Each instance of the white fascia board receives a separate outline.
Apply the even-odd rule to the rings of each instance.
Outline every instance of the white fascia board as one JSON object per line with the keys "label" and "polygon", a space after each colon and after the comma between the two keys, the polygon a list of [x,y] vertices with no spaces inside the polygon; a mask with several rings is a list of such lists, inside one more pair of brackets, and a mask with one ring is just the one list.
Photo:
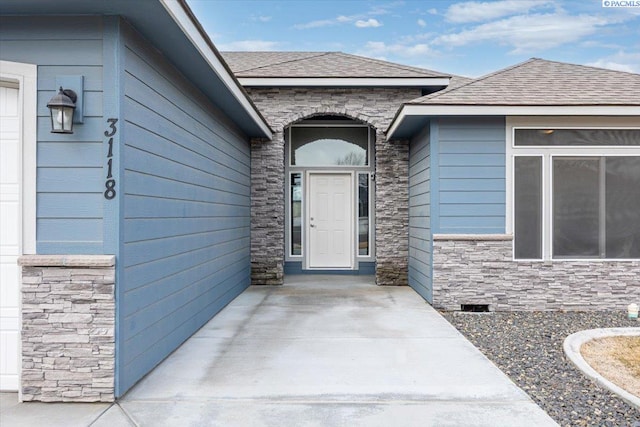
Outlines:
{"label": "white fascia board", "polygon": [[441,78],[351,78],[347,77],[333,78],[313,78],[273,77],[269,78],[253,77],[248,77],[244,78],[238,78],[239,82],[246,87],[417,87],[448,86],[450,79],[445,77]]}
{"label": "white fascia board", "polygon": [[211,68],[247,112],[250,116],[263,132],[267,136],[271,139],[273,134],[269,127],[264,121],[238,85],[237,81],[230,74],[198,30],[196,26],[178,1],[174,0],[159,0],[162,5],[187,37],[200,53],[203,58],[207,61]]}
{"label": "white fascia board", "polygon": [[440,117],[445,116],[640,116],[640,106],[633,105],[627,106],[611,106],[603,105],[585,106],[581,105],[569,106],[509,106],[465,105],[403,105],[400,111],[387,132],[387,138],[391,139],[402,123],[405,117],[414,116]]}

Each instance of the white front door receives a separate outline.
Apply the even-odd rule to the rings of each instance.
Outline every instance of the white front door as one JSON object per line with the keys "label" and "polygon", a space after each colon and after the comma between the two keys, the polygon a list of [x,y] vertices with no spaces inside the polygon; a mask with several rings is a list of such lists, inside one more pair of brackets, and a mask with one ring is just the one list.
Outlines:
{"label": "white front door", "polygon": [[349,173],[317,173],[309,172],[308,179],[308,200],[309,200],[307,225],[308,247],[308,268],[353,268],[353,226],[354,222],[352,204],[353,175]]}
{"label": "white front door", "polygon": [[17,259],[21,252],[21,176],[22,154],[20,134],[20,116],[18,88],[0,85],[0,390],[18,390],[19,356],[19,270]]}

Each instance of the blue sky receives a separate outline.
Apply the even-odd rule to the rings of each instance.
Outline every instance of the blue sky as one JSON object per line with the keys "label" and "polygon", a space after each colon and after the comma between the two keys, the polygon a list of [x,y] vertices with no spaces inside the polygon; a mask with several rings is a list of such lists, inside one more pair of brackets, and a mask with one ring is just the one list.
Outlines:
{"label": "blue sky", "polygon": [[[386,1],[346,0],[337,1],[319,0],[279,1],[187,0],[190,6],[219,50],[261,50],[340,51],[455,74],[476,77],[534,57],[602,67],[640,73],[640,0],[549,0],[447,1],[412,0]],[[632,4],[637,7],[623,7],[619,4]],[[603,7],[617,3],[620,7]]]}

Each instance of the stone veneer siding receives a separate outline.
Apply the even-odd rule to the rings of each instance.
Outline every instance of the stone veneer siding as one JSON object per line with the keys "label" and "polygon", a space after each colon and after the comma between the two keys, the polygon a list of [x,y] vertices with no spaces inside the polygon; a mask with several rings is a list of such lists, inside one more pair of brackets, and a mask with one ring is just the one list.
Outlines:
{"label": "stone veneer siding", "polygon": [[21,391],[22,401],[114,402],[115,307],[114,293],[115,281],[115,256],[71,255],[66,256],[46,255],[28,255],[20,258],[19,262],[22,267],[22,356]]}
{"label": "stone veneer siding", "polygon": [[630,302],[640,301],[640,261],[597,261],[593,260],[513,261],[511,235],[433,235],[433,298],[435,307],[450,310],[461,310],[461,304],[489,304],[491,311],[505,311],[586,310],[625,309]]}
{"label": "stone veneer siding", "polygon": [[295,122],[318,115],[340,115],[363,121],[373,126],[376,132],[376,144],[375,180],[376,198],[375,210],[376,282],[380,285],[406,285],[408,265],[408,170],[409,148],[408,141],[403,140],[387,142],[384,133],[400,105],[404,102],[421,96],[421,89],[371,88],[333,89],[328,88],[246,88],[252,100],[275,132],[273,141],[253,140],[251,147],[251,183],[252,187],[251,240],[252,284],[283,284],[285,200],[284,128]]}

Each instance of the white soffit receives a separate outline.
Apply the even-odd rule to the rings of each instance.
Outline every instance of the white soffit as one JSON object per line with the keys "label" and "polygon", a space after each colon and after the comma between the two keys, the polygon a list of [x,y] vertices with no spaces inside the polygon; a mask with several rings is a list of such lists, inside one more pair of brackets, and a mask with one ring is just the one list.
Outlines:
{"label": "white soffit", "polygon": [[343,77],[338,78],[328,77],[324,78],[310,77],[306,78],[284,77],[246,77],[238,79],[241,84],[246,87],[416,87],[449,86],[450,78],[355,78]]}
{"label": "white soffit", "polygon": [[590,105],[542,106],[476,105],[404,105],[388,129],[387,134],[387,139],[391,139],[394,135],[400,129],[405,118],[413,117],[472,116],[636,116],[640,119],[640,105]]}

